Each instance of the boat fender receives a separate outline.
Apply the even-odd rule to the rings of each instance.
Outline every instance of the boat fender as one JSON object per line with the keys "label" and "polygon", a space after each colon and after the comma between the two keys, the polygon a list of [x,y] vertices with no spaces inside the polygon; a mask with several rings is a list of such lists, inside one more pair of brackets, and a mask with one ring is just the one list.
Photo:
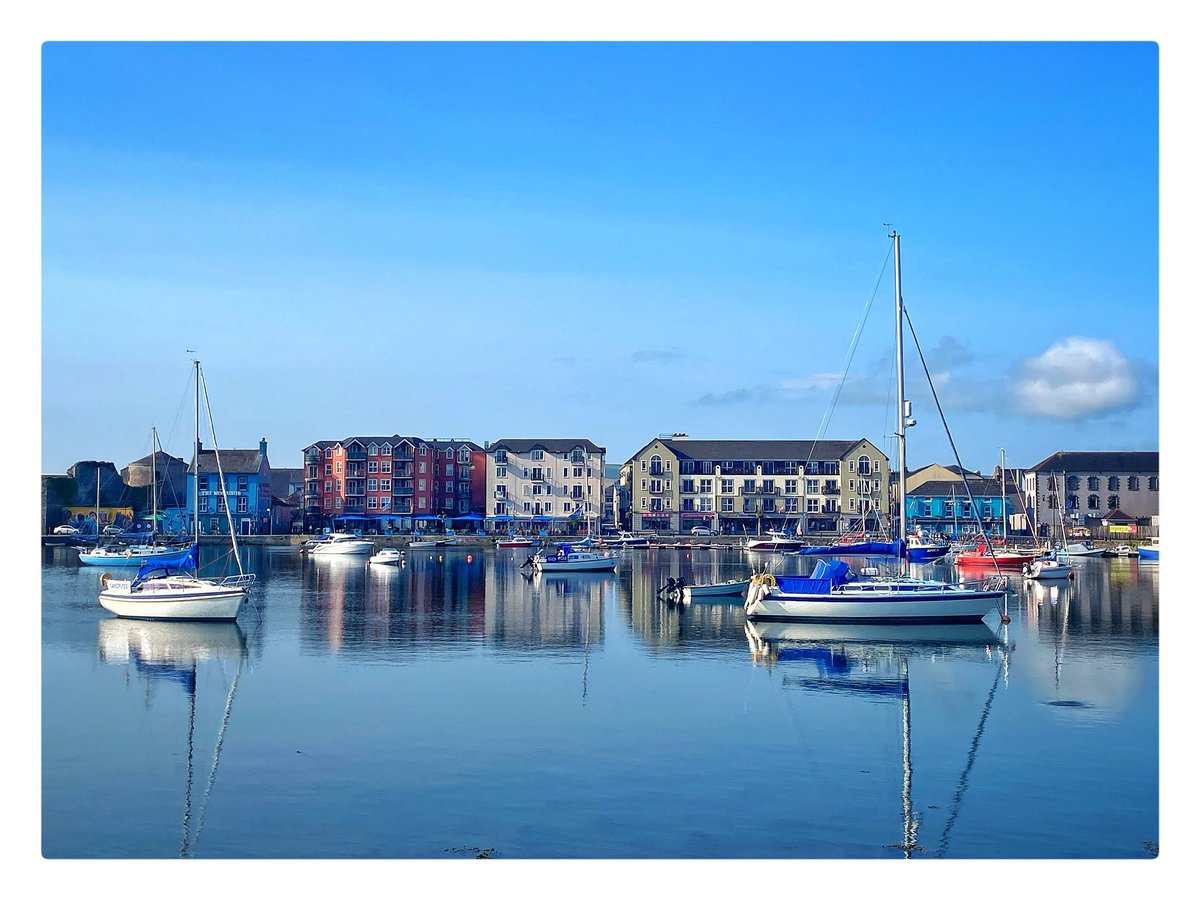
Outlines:
{"label": "boat fender", "polygon": [[100,582],[103,589],[107,589],[110,581],[111,581],[111,573],[106,572],[101,575]]}
{"label": "boat fender", "polygon": [[762,576],[761,585],[765,588],[772,588],[777,586],[776,579],[771,573],[767,573]]}

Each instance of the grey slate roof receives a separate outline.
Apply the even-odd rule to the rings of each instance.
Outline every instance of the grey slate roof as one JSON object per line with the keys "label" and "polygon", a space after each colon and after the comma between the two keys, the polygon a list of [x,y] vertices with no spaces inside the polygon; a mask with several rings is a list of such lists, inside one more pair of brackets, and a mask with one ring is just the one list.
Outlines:
{"label": "grey slate roof", "polygon": [[[966,488],[961,480],[951,480],[938,481],[932,480],[923,483],[908,491],[908,496],[916,498],[925,497],[953,497],[958,499],[966,500]],[[998,497],[1000,493],[1000,483],[993,478],[968,477],[967,482],[973,497]],[[1007,486],[1009,495],[1016,494],[1010,482]]]}
{"label": "grey slate roof", "polygon": [[[262,461],[262,456],[258,448],[251,450],[220,450],[220,471],[227,475],[232,474],[253,474],[258,472]],[[199,457],[199,472],[204,473],[218,473],[216,451],[201,449]]]}
{"label": "grey slate roof", "polygon": [[662,443],[682,458],[697,460],[838,460],[861,440],[693,440],[662,439]]}
{"label": "grey slate roof", "polygon": [[571,451],[578,447],[582,447],[587,453],[606,453],[605,448],[599,446],[589,440],[581,438],[552,438],[535,439],[524,438],[520,439],[503,439],[492,443],[489,447],[489,453],[501,448],[521,455],[533,449],[540,449],[554,453],[562,453]]}
{"label": "grey slate roof", "polygon": [[1159,471],[1159,451],[1059,451],[1031,467],[1026,471],[1045,472],[1146,473]]}

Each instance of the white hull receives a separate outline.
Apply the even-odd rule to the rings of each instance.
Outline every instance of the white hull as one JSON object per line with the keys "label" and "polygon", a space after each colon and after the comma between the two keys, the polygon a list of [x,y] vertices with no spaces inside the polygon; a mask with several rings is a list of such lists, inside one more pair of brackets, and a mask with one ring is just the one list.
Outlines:
{"label": "white hull", "polygon": [[747,618],[843,622],[967,622],[978,621],[996,608],[1005,591],[975,591],[959,587],[912,581],[901,587],[869,582],[847,585],[827,594],[784,594],[777,589],[752,584],[746,604]]}
{"label": "white hull", "polygon": [[909,645],[913,643],[951,645],[986,645],[999,640],[996,634],[986,623],[936,624],[914,630],[909,627],[883,624],[829,623],[811,623],[768,621],[756,621],[745,626],[758,641],[828,644],[832,642],[852,642]]}
{"label": "white hull", "polygon": [[311,557],[360,555],[370,554],[375,546],[369,541],[347,541],[343,542],[319,544],[310,551]]}
{"label": "white hull", "polygon": [[575,572],[614,572],[617,565],[617,557],[588,560],[568,560],[564,561],[548,560],[543,561],[535,560],[534,567],[536,571],[546,573]]}
{"label": "white hull", "polygon": [[181,578],[150,579],[134,590],[110,587],[100,593],[99,601],[103,608],[121,617],[166,620],[235,620],[248,594],[247,588]]}
{"label": "white hull", "polygon": [[1068,579],[1072,570],[1070,566],[1057,560],[1051,561],[1036,561],[1028,566],[1024,575],[1028,578],[1043,581]]}
{"label": "white hull", "polygon": [[368,562],[374,565],[398,565],[402,561],[402,557],[399,551],[391,550],[392,551],[385,550],[370,557]]}
{"label": "white hull", "polygon": [[708,598],[734,599],[742,597],[750,583],[749,579],[743,581],[704,585],[686,585],[683,590],[683,602],[688,603],[694,599],[702,601]]}

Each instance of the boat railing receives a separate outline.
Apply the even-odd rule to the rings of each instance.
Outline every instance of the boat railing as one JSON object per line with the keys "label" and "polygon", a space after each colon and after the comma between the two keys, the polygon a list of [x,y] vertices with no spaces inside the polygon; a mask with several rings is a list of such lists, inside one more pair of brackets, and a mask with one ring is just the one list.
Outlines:
{"label": "boat railing", "polygon": [[234,576],[227,576],[218,583],[222,586],[233,587],[243,587],[248,588],[254,584],[257,576],[253,573],[248,573]]}

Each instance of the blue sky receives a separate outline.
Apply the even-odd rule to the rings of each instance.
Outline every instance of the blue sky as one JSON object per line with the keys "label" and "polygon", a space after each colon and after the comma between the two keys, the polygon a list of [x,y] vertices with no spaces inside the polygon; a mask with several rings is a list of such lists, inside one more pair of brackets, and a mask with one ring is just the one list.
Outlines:
{"label": "blue sky", "polygon": [[[901,232],[905,299],[965,465],[990,470],[1004,446],[1011,465],[1029,465],[1058,449],[1157,449],[1159,289],[1158,47],[1153,43],[227,44],[45,43],[42,54],[42,471],[61,472],[79,459],[110,459],[120,467],[148,452],[151,424],[176,456],[190,452],[189,348],[204,363],[221,446],[250,447],[266,436],[273,466],[298,466],[306,443],[353,434],[408,433],[482,441],[527,436],[588,436],[621,462],[659,432],[686,432],[697,438],[815,438],[869,438],[894,458],[894,319],[887,221]],[[910,433],[909,464],[954,461],[910,342],[907,379],[919,426]],[[871,307],[852,361],[847,353],[868,303]]]}

